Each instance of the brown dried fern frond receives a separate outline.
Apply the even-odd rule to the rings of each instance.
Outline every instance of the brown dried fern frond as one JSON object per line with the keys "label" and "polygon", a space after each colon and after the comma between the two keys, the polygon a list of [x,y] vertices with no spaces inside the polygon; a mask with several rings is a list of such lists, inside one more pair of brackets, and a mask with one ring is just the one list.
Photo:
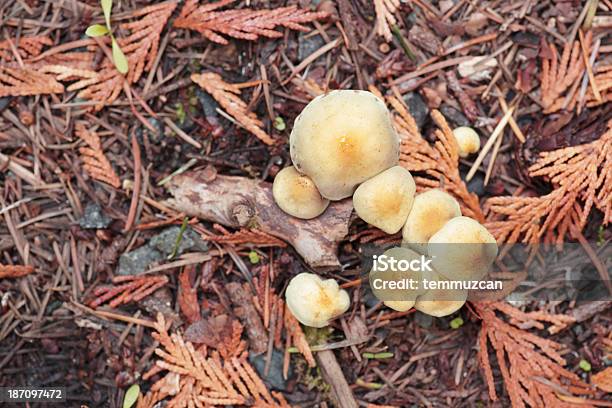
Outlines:
{"label": "brown dried fern frond", "polygon": [[240,93],[240,88],[233,84],[223,81],[220,75],[210,72],[199,74],[192,74],[191,79],[213,97],[240,125],[260,139],[264,144],[271,145],[275,141],[262,129],[263,123],[257,118],[256,114],[248,110],[246,103],[239,97]]}
{"label": "brown dried fern frond", "polygon": [[8,39],[4,41],[0,41],[0,61],[10,62],[15,60],[15,55],[13,49],[13,45],[21,58],[24,59],[40,55],[42,49],[45,45],[49,46],[53,44],[52,40],[47,36],[35,36],[31,37],[21,37],[18,42],[16,39]]}
{"label": "brown dried fern frond", "polygon": [[[542,328],[545,323],[552,323],[554,327],[562,327],[573,318],[563,315],[552,315],[541,312],[525,313],[503,302],[478,302],[473,305],[482,322],[479,338],[479,360],[484,372],[485,381],[488,387],[490,398],[495,402],[498,398],[495,388],[493,372],[489,355],[489,343],[492,347],[507,391],[513,407],[572,407],[576,405],[565,402],[564,397],[574,394],[585,395],[594,392],[577,375],[564,368],[566,362],[561,355],[564,345],[538,336],[520,328],[521,323],[535,323]],[[588,400],[580,398],[579,401],[586,407],[590,406]],[[498,313],[506,316],[510,321],[504,320]]]}
{"label": "brown dried fern frond", "polygon": [[400,165],[412,172],[424,172],[428,177],[414,176],[418,190],[437,188],[443,189],[455,197],[460,203],[463,215],[471,217],[481,222],[485,220],[481,209],[477,195],[469,192],[459,173],[459,163],[458,146],[450,128],[442,114],[438,110],[433,110],[431,115],[438,128],[434,133],[436,140],[432,146],[422,136],[414,119],[403,102],[394,96],[387,97],[387,103],[394,109],[393,118],[395,128],[401,138],[400,153]]}
{"label": "brown dried fern frond", "polygon": [[100,139],[96,132],[89,130],[83,124],[78,123],[75,128],[76,135],[86,143],[88,147],[80,147],[79,150],[82,156],[84,170],[93,178],[106,183],[118,189],[121,184],[120,180],[102,150]]}
{"label": "brown dried fern frond", "polygon": [[[82,76],[80,80],[67,87],[68,91],[79,90],[78,96],[87,99],[97,102],[94,109],[99,110],[105,105],[113,103],[118,97],[124,88],[126,82],[130,85],[136,83],[141,77],[144,72],[150,70],[157,56],[160,36],[169,18],[177,5],[177,1],[170,1],[145,7],[132,13],[129,17],[137,20],[120,24],[121,29],[131,33],[127,36],[116,39],[128,60],[129,72],[124,76],[118,71],[112,61],[106,57],[99,73],[94,77]],[[92,52],[99,47],[90,47]],[[69,73],[75,74],[76,70]]]}
{"label": "brown dried fern frond", "polygon": [[260,37],[277,38],[282,37],[282,33],[274,29],[278,27],[285,27],[293,30],[304,31],[309,31],[303,24],[326,17],[328,13],[320,12],[313,12],[292,6],[275,8],[270,10],[261,10],[241,9],[217,11],[221,8],[235,2],[237,0],[222,0],[208,4],[198,5],[198,0],[187,0],[179,16],[174,22],[174,27],[196,30],[209,40],[224,45],[229,43],[224,36],[253,41]]}
{"label": "brown dried fern frond", "polygon": [[5,278],[15,278],[25,276],[33,272],[34,271],[34,267],[30,265],[4,265],[0,264],[0,279]]}
{"label": "brown dried fern frond", "polygon": [[34,69],[28,68],[4,66],[0,66],[0,97],[11,96],[22,96],[60,93],[64,92],[64,88],[62,84],[56,81],[54,77]]}
{"label": "brown dried fern frond", "polygon": [[400,4],[400,0],[373,0],[376,16],[376,30],[378,35],[382,37],[388,42],[392,40],[392,35],[390,27],[396,24],[397,22],[394,16],[395,13]]}
{"label": "brown dried fern frond", "polygon": [[145,275],[139,276],[129,275],[127,276],[116,276],[111,280],[115,284],[120,284],[116,286],[104,286],[96,288],[92,293],[97,297],[92,301],[88,303],[90,307],[95,308],[109,301],[109,306],[114,308],[127,303],[140,301],[154,292],[168,282],[167,276],[163,275]]}
{"label": "brown dried fern frond", "polygon": [[[575,41],[572,46],[569,42],[565,45],[560,59],[555,45],[550,43],[543,43],[543,49],[550,51],[550,58],[543,58],[542,62],[541,77],[541,100],[545,113],[551,113],[560,110],[563,106],[567,106],[566,99],[571,100],[572,96],[565,94],[575,83],[581,79],[585,71],[585,66],[579,41]],[[585,37],[585,48],[589,51],[592,41],[592,33],[590,30]]]}
{"label": "brown dried fern frond", "polygon": [[537,197],[507,196],[489,198],[484,205],[489,217],[486,226],[499,242],[510,242],[538,243],[543,237],[545,242],[563,243],[564,238],[574,228],[581,232],[594,205],[604,214],[604,226],[612,222],[612,121],[610,121],[606,132],[597,140],[590,143],[541,153],[537,162],[528,169],[531,177],[545,177],[555,187],[551,193]]}
{"label": "brown dried fern frond", "polygon": [[[169,334],[163,316],[159,314],[155,327],[156,331],[153,336],[161,345],[154,352],[160,358],[152,369],[143,376],[145,380],[162,371],[168,371],[166,375],[152,386],[150,392],[141,400],[153,403],[168,398],[168,406],[192,406],[196,407],[216,405],[242,405],[247,404],[264,407],[289,407],[282,394],[269,392],[255,371],[246,360],[246,355],[224,359],[214,352],[212,357],[206,358],[178,333]],[[141,408],[149,408],[152,406],[141,404]],[[153,398],[150,394],[157,394],[157,398]]]}
{"label": "brown dried fern frond", "polygon": [[[297,348],[307,362],[310,367],[315,367],[316,363],[313,355],[304,333],[298,321],[289,310],[285,304],[284,316],[284,324],[291,343]],[[284,304],[279,298],[279,304],[282,305]]]}
{"label": "brown dried fern frond", "polygon": [[228,232],[221,235],[211,235],[204,237],[204,239],[213,242],[229,244],[235,245],[248,244],[260,247],[279,247],[284,248],[287,244],[283,241],[271,235],[256,229],[241,229],[233,233]]}

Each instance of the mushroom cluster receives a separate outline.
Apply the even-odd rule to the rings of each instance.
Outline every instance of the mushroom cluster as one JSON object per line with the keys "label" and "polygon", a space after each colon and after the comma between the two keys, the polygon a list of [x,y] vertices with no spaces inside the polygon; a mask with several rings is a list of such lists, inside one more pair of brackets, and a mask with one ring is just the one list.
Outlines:
{"label": "mushroom cluster", "polygon": [[[285,168],[276,175],[273,186],[273,195],[277,205],[285,212],[300,219],[310,219],[321,215],[331,202],[352,196],[356,213],[363,220],[389,234],[394,234],[402,230],[403,242],[415,251],[404,249],[398,256],[413,257],[417,252],[432,257],[435,271],[427,278],[431,280],[481,278],[486,273],[497,253],[497,246],[485,250],[477,245],[496,244],[494,238],[477,221],[461,216],[460,206],[453,197],[439,190],[432,190],[416,195],[416,185],[409,171],[399,165],[400,140],[393,127],[391,117],[384,102],[371,92],[356,90],[335,90],[313,99],[296,119],[290,137],[290,154],[293,166]],[[316,275],[304,273],[293,278],[286,291],[287,306],[298,320],[308,326],[321,327],[348,308],[348,295],[332,280],[321,281]],[[384,302],[388,306],[397,310],[407,310],[412,307],[435,316],[450,314],[462,306],[468,293],[453,294],[424,291],[416,293],[414,298]],[[455,133],[461,156],[477,151],[480,143],[477,134],[469,128],[458,128]],[[453,249],[453,243],[468,243],[476,245],[473,250]]]}

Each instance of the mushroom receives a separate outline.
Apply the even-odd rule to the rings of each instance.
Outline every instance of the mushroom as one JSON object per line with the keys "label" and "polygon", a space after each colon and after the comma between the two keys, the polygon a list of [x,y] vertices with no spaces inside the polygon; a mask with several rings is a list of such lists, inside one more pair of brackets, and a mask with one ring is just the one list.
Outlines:
{"label": "mushroom", "polygon": [[465,126],[454,128],[453,133],[457,142],[459,151],[458,152],[459,156],[463,158],[467,157],[470,154],[477,152],[480,148],[480,140],[479,136],[473,128]]}
{"label": "mushroom", "polygon": [[318,216],[323,213],[329,204],[329,200],[323,198],[320,194],[312,180],[307,175],[300,174],[292,165],[280,171],[275,177],[272,190],[274,200],[281,209],[288,214],[301,219],[310,219]]}
{"label": "mushroom", "polygon": [[402,231],[403,241],[412,248],[422,253],[426,253],[427,245],[432,235],[436,233],[447,221],[455,217],[461,216],[461,210],[458,202],[450,195],[438,189],[431,189],[415,197],[412,207]]}
{"label": "mushroom", "polygon": [[432,263],[435,269],[446,278],[461,280],[478,280],[483,278],[488,272],[498,253],[498,247],[495,239],[484,226],[472,218],[461,216],[450,220],[437,232],[430,239],[427,248],[428,253],[433,259]]}
{"label": "mushroom", "polygon": [[330,319],[337,317],[348,310],[350,303],[349,297],[347,292],[339,287],[336,281],[332,279],[322,280],[318,275],[304,272],[299,274],[292,278],[286,290],[286,303],[289,309],[299,322],[307,326],[319,328],[327,326]]}
{"label": "mushroom", "polygon": [[290,137],[290,155],[296,169],[311,178],[324,198],[338,200],[351,196],[358,185],[387,169],[399,163],[399,139],[393,128],[390,115],[384,102],[370,92],[357,90],[337,90],[317,97],[310,102],[296,119]]}
{"label": "mushroom", "polygon": [[428,289],[424,294],[418,297],[414,305],[415,309],[421,312],[432,316],[439,317],[450,315],[460,309],[467,299],[468,291],[462,288],[453,289],[452,282],[446,279],[435,272],[429,274],[428,278],[428,284],[431,285],[435,284],[437,287]]}
{"label": "mushroom", "polygon": [[416,185],[409,171],[400,166],[394,166],[366,181],[358,187],[353,196],[353,204],[358,216],[365,221],[389,234],[395,234],[402,228],[412,207],[416,190]]}
{"label": "mushroom", "polygon": [[[425,256],[421,255],[410,249],[403,247],[395,247],[386,251],[381,255],[376,257],[369,276],[370,286],[374,295],[384,303],[389,308],[399,311],[406,311],[413,307],[418,296],[426,293],[422,286],[422,280],[423,276],[427,276],[423,266],[427,267],[429,262]],[[388,282],[402,282],[403,286],[388,287]],[[383,282],[387,282],[387,286],[385,287]]]}

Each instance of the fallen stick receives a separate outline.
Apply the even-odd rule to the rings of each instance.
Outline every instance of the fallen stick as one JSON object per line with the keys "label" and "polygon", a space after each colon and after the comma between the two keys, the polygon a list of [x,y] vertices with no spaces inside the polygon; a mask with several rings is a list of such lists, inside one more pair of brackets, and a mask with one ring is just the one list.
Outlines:
{"label": "fallen stick", "polygon": [[321,216],[310,220],[301,220],[284,213],[274,202],[270,183],[243,177],[217,175],[207,169],[199,172],[191,172],[174,176],[168,184],[168,190],[174,196],[166,201],[166,205],[186,214],[234,228],[256,228],[284,240],[293,246],[309,266],[316,269],[329,269],[340,266],[337,256],[338,243],[346,237],[353,207],[350,199],[332,203]]}
{"label": "fallen stick", "polygon": [[334,354],[334,352],[330,350],[326,350],[315,353],[315,358],[321,370],[321,373],[326,382],[331,385],[332,395],[335,401],[334,401],[339,408],[357,408],[358,406],[351,389]]}

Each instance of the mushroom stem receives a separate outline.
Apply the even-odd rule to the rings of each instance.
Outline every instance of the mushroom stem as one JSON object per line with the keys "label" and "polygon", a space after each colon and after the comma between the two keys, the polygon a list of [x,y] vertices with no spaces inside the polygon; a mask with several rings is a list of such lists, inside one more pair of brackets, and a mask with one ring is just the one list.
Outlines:
{"label": "mushroom stem", "polygon": [[165,204],[174,209],[199,218],[235,228],[249,228],[256,227],[263,231],[286,241],[292,245],[310,267],[318,269],[328,269],[340,266],[337,256],[338,243],[347,235],[352,209],[352,199],[332,203],[321,216],[310,220],[301,220],[286,214],[275,204],[272,193],[272,184],[266,182],[240,177],[213,175],[207,176],[206,171],[187,173],[175,176],[168,184],[168,188],[173,197],[167,200]]}

